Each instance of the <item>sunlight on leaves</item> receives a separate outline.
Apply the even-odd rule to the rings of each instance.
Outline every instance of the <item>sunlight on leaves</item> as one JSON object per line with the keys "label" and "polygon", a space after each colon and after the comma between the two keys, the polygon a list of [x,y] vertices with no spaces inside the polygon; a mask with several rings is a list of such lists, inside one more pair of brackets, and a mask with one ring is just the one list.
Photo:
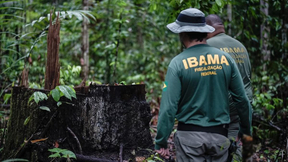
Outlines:
{"label": "sunlight on leaves", "polygon": [[50,112],[50,108],[46,106],[41,106],[39,107],[42,111],[43,110]]}

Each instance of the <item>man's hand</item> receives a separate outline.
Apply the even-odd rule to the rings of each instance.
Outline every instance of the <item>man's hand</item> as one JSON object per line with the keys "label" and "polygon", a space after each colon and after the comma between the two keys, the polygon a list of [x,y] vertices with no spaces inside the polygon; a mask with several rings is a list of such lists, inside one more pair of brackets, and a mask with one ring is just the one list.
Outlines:
{"label": "man's hand", "polygon": [[245,161],[250,158],[253,154],[254,153],[253,144],[253,140],[252,136],[247,135],[243,135],[243,138],[242,136],[241,140],[243,144],[243,150],[242,154],[243,158],[243,161]]}
{"label": "man's hand", "polygon": [[168,147],[167,149],[163,148],[159,149],[161,150],[155,150],[156,152],[166,159],[169,159],[170,153]]}

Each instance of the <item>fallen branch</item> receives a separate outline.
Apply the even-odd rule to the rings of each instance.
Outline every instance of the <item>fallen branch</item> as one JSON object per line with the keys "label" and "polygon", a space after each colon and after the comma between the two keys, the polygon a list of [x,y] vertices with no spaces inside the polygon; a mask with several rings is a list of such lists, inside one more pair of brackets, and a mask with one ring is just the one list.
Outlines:
{"label": "fallen branch", "polygon": [[77,162],[119,162],[115,160],[113,160],[104,159],[92,157],[79,154],[76,154]]}
{"label": "fallen branch", "polygon": [[260,118],[257,114],[256,116],[254,113],[252,118],[254,122],[257,122],[267,126],[269,126],[275,129],[280,132],[285,132],[285,130],[284,130],[279,127],[275,125],[270,121],[267,121],[261,117]]}
{"label": "fallen branch", "polygon": [[119,156],[120,162],[123,162],[123,155],[122,157],[123,153],[123,143],[120,144],[120,149]]}
{"label": "fallen branch", "polygon": [[73,131],[68,127],[67,126],[67,130],[72,134],[73,138],[75,138],[76,141],[78,145],[80,154],[82,154],[82,148],[80,143],[77,137]]}
{"label": "fallen branch", "polygon": [[[24,142],[19,148],[14,155],[15,158],[19,156],[19,157],[23,154],[24,150],[24,149],[29,142],[32,138],[34,135],[33,133],[26,142],[26,139]],[[13,156],[13,155],[9,157],[10,158],[14,157]]]}

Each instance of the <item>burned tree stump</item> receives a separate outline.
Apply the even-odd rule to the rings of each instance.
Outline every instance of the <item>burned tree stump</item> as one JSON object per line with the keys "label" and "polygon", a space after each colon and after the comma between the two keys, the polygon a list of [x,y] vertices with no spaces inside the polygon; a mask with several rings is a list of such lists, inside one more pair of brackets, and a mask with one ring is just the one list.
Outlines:
{"label": "burned tree stump", "polygon": [[45,71],[45,89],[51,90],[52,89],[59,85],[60,71],[59,56],[59,52],[60,34],[59,36],[60,31],[60,27],[59,12],[58,13],[55,24],[52,24],[52,11],[50,14],[50,25],[48,30],[47,43],[47,57]]}
{"label": "burned tree stump", "polygon": [[[11,113],[6,140],[4,148],[4,159],[13,157],[30,159],[28,161],[51,161],[49,149],[56,147],[70,150],[77,154],[78,161],[84,161],[88,159],[101,159],[113,161],[118,161],[120,148],[122,148],[123,159],[135,159],[135,155],[130,153],[134,151],[136,154],[142,150],[142,154],[145,149],[153,147],[152,139],[150,134],[149,123],[151,119],[150,108],[149,104],[145,101],[145,85],[113,86],[102,86],[90,85],[89,89],[87,94],[77,94],[77,99],[71,100],[61,98],[63,104],[59,108],[51,97],[46,101],[40,103],[40,105],[50,107],[50,112],[39,109],[39,105],[33,104],[28,106],[28,100],[35,90],[29,89],[22,87],[13,87],[11,106]],[[29,115],[31,120],[25,125],[23,124]]]}

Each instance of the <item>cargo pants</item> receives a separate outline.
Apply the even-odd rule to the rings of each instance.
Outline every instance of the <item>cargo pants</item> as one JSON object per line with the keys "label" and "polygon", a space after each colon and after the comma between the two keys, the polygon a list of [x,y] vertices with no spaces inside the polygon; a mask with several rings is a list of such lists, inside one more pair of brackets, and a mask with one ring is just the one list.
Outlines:
{"label": "cargo pants", "polygon": [[[236,114],[231,114],[230,117],[230,121],[231,121],[229,125],[228,132],[228,138],[234,141],[236,140],[239,132],[239,116]],[[235,153],[234,151],[232,154],[232,161],[228,161],[231,162],[242,162],[242,149],[241,142],[240,141],[236,142],[236,144],[237,149]]]}
{"label": "cargo pants", "polygon": [[228,151],[230,144],[230,140],[226,137],[222,135],[214,133],[199,132],[193,131],[177,131],[174,135],[174,140],[176,151],[176,161],[179,162],[223,162],[227,161],[228,155]]}

